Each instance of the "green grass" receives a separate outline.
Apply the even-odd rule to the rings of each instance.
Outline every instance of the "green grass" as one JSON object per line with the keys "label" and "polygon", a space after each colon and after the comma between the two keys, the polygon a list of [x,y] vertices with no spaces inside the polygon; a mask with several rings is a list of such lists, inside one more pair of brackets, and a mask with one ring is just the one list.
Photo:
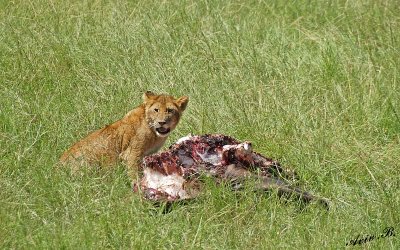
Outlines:
{"label": "green grass", "polygon": [[[385,227],[393,226],[397,235],[363,244],[365,248],[399,249],[400,219],[400,6],[396,0],[308,1],[43,1],[0,1],[0,249],[94,249],[105,248],[158,249],[163,248],[186,249],[207,249],[344,248],[346,242],[360,235],[380,234]],[[168,215],[131,192],[123,167],[113,171],[73,176],[54,167],[61,153],[75,141],[92,131],[118,119],[141,102],[141,95],[145,90],[190,96],[189,106],[180,124],[168,140],[168,145],[185,134],[224,133],[242,140],[250,140],[258,152],[281,161],[283,165],[296,169],[305,188],[332,200],[332,209],[327,213],[316,204],[301,212],[296,202],[285,203],[274,195],[262,195],[247,191],[237,194],[211,183],[200,198],[186,205],[176,205]]]}

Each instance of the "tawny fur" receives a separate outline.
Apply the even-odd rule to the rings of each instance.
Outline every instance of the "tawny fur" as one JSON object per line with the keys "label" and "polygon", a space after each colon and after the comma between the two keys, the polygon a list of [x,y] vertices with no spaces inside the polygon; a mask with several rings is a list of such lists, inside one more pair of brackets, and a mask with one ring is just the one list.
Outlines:
{"label": "tawny fur", "polygon": [[88,136],[77,142],[61,155],[60,162],[65,165],[69,165],[75,170],[84,165],[93,166],[93,165],[108,166],[115,165],[122,160],[126,165],[128,169],[128,174],[132,180],[136,179],[141,160],[145,156],[156,152],[162,147],[171,131],[175,129],[188,102],[188,97],[184,96],[177,99],[168,95],[157,95],[147,91],[143,96],[143,103],[129,112],[121,119],[115,122],[89,134]]}

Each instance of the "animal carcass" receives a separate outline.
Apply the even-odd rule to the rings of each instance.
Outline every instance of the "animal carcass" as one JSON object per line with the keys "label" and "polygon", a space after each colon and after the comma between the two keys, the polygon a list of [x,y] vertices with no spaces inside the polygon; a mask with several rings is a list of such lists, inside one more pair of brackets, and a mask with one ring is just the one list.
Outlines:
{"label": "animal carcass", "polygon": [[146,199],[157,201],[174,201],[193,198],[199,194],[202,186],[200,177],[204,175],[213,177],[217,182],[229,181],[234,189],[239,189],[246,180],[251,180],[255,181],[257,190],[267,190],[276,189],[279,195],[293,195],[300,198],[306,202],[317,201],[328,207],[328,203],[326,199],[317,197],[311,194],[289,184],[289,180],[294,180],[297,178],[294,172],[282,168],[278,162],[273,160],[253,151],[250,142],[241,142],[229,136],[218,134],[210,134],[198,136],[189,136],[181,138],[166,151],[151,155],[144,158],[142,163],[143,175],[138,186],[136,185],[135,190],[140,189]]}

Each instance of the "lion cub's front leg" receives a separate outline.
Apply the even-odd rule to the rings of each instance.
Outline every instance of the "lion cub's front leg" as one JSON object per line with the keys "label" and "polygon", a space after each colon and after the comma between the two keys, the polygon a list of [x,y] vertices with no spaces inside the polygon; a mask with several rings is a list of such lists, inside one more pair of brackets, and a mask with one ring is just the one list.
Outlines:
{"label": "lion cub's front leg", "polygon": [[126,150],[121,153],[119,157],[126,166],[127,168],[128,175],[131,180],[131,181],[136,182],[139,180],[139,169],[141,165],[141,161],[144,156],[144,152],[142,152],[142,150],[136,148],[128,147]]}

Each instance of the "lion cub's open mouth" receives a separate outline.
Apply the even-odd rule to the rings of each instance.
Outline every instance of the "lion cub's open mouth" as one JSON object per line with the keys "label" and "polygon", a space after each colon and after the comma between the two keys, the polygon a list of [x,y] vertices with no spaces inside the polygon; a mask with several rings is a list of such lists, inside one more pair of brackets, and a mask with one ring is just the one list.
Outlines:
{"label": "lion cub's open mouth", "polygon": [[159,135],[166,135],[171,131],[170,128],[158,127],[160,128],[156,128],[156,130]]}

